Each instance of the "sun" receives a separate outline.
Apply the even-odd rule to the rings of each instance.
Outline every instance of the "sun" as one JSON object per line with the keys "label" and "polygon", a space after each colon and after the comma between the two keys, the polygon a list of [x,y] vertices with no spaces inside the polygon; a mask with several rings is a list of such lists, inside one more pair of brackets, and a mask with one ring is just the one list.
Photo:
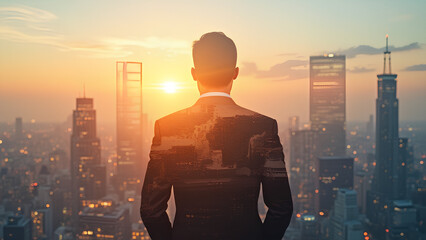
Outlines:
{"label": "sun", "polygon": [[178,87],[176,83],[176,82],[171,81],[167,81],[162,84],[162,88],[165,93],[170,93],[168,94],[175,93],[177,91]]}

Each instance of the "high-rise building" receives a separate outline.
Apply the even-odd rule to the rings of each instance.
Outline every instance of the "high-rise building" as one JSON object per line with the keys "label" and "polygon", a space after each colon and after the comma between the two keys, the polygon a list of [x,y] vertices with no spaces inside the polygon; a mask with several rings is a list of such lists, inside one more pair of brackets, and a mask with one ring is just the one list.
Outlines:
{"label": "high-rise building", "polygon": [[315,184],[316,175],[315,170],[315,162],[317,154],[317,132],[312,130],[294,130],[290,132],[290,152],[289,171],[291,182],[291,187],[293,195],[294,212],[302,214],[307,213],[313,213],[315,210],[314,206]]}
{"label": "high-rise building", "polygon": [[349,189],[353,189],[354,177],[354,171],[353,167],[354,159],[351,157],[342,157],[330,156],[328,157],[318,157],[316,171],[317,175],[316,180],[316,185],[317,187],[315,196],[316,200],[316,206],[317,212],[321,215],[327,216],[329,211],[331,210],[338,190],[342,188]]}
{"label": "high-rise building", "polygon": [[[386,199],[400,199],[399,193],[401,192],[399,185],[399,169],[401,165],[398,155],[399,134],[398,131],[398,100],[396,96],[397,88],[396,83],[397,74],[391,74],[391,68],[390,55],[391,53],[388,49],[388,39],[386,36],[386,47],[383,74],[377,75],[378,79],[378,96],[376,102],[376,164],[373,181],[372,190],[383,194]],[[386,57],[389,56],[389,72],[386,74]]]}
{"label": "high-rise building", "polygon": [[145,171],[146,165],[143,161],[142,147],[143,143],[142,132],[142,124],[143,120],[142,107],[142,63],[138,62],[116,62],[116,81],[117,109],[117,173],[118,185],[124,190],[137,190],[141,183]]}
{"label": "high-rise building", "polygon": [[330,219],[330,239],[335,240],[353,240],[362,239],[363,235],[363,227],[361,223],[358,219],[357,192],[353,190],[345,189],[339,189],[334,205],[334,210],[332,215]]}
{"label": "high-rise building", "polygon": [[17,139],[21,139],[23,136],[23,124],[22,119],[21,117],[17,117],[15,120],[15,138]]}
{"label": "high-rise building", "polygon": [[[387,234],[385,230],[386,226],[390,224],[386,216],[386,211],[394,200],[401,200],[405,199],[406,187],[406,159],[402,157],[407,149],[404,145],[406,144],[406,140],[399,138],[398,117],[398,108],[399,103],[396,95],[397,89],[397,74],[393,74],[391,70],[391,53],[388,47],[388,36],[386,36],[386,46],[384,54],[384,61],[383,74],[378,74],[378,94],[376,102],[376,133],[375,142],[376,140],[375,154],[376,164],[371,189],[372,190],[367,192],[367,216],[372,225],[371,228],[375,237],[384,239]],[[388,59],[388,65],[385,63]]]}
{"label": "high-rise building", "polygon": [[74,224],[78,224],[78,212],[82,209],[82,200],[93,199],[99,199],[106,195],[106,190],[105,167],[101,163],[100,141],[96,133],[96,112],[93,106],[93,99],[84,97],[76,99],[76,110],[73,111],[73,126],[71,138],[71,168],[72,192],[73,198],[72,205],[73,220]]}
{"label": "high-rise building", "polygon": [[344,156],[346,148],[346,129],[345,125],[346,117],[346,103],[345,99],[346,95],[345,91],[346,87],[346,77],[345,56],[336,56],[332,54],[321,56],[310,56],[310,120],[312,130],[318,131],[320,156]]}
{"label": "high-rise building", "polygon": [[32,232],[31,223],[30,219],[23,216],[10,216],[6,225],[3,226],[3,239],[6,240],[14,240],[18,239],[25,240],[32,240]]}
{"label": "high-rise building", "polygon": [[100,200],[88,203],[79,215],[79,226],[77,234],[77,239],[84,240],[98,240],[109,239],[124,240],[131,239],[132,231],[129,216],[129,206],[125,204],[119,206],[115,206],[113,200]]}
{"label": "high-rise building", "polygon": [[53,215],[52,210],[49,206],[49,208],[45,208],[36,210],[31,212],[31,216],[33,224],[32,223],[33,236],[35,239],[39,239],[44,240],[52,239],[53,235]]}
{"label": "high-rise building", "polygon": [[403,239],[411,240],[415,240],[419,239],[419,232],[417,228],[417,211],[412,202],[408,200],[395,200],[390,202],[387,209],[387,222],[385,232],[386,239],[392,240]]}
{"label": "high-rise building", "polygon": [[316,240],[318,239],[319,229],[319,224],[317,218],[313,215],[305,214],[296,219],[300,229],[300,238],[298,239],[309,240]]}
{"label": "high-rise building", "polygon": [[369,120],[366,125],[366,131],[367,139],[371,139],[374,138],[374,119],[373,115],[370,115],[369,118]]}
{"label": "high-rise building", "polygon": [[289,119],[289,127],[290,131],[294,131],[299,130],[299,116],[291,116]]}

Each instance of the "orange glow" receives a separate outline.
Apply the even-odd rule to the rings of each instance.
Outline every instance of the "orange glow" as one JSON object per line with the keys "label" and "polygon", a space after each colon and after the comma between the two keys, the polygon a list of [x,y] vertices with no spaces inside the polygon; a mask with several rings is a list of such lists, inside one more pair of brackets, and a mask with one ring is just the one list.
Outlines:
{"label": "orange glow", "polygon": [[295,217],[300,218],[301,216],[301,214],[299,213],[295,215],[297,216]]}
{"label": "orange glow", "polygon": [[389,229],[384,230],[388,233],[389,231]]}
{"label": "orange glow", "polygon": [[177,91],[178,87],[176,83],[176,82],[171,81],[167,81],[162,84],[162,88],[165,93],[170,93],[168,94],[175,93]]}
{"label": "orange glow", "polygon": [[324,216],[324,212],[320,211],[322,212],[319,212],[320,217],[321,216]]}

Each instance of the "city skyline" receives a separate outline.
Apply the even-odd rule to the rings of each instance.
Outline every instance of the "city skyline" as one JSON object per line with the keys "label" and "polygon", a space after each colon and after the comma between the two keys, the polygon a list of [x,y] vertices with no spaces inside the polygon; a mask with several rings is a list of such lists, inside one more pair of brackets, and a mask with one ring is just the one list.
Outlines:
{"label": "city skyline", "polygon": [[[85,2],[78,0],[61,4],[55,1],[6,0],[0,3],[0,62],[0,221],[0,240],[19,239],[113,239],[202,238],[270,238],[288,240],[403,240],[426,240],[426,111],[422,110],[426,99],[426,31],[418,30],[426,27],[426,3],[419,0],[403,3],[396,0],[373,2],[362,0],[354,2],[304,0],[295,2],[273,0],[267,4],[250,0],[190,2],[128,0],[124,3],[111,0]],[[205,58],[211,67],[231,59],[235,81],[229,76],[227,88],[216,89],[209,72],[200,67],[199,55]],[[213,67],[211,72],[219,76],[223,68]],[[198,69],[193,69],[192,52]],[[238,56],[235,70],[235,44]]]}
{"label": "city skyline", "polygon": [[[307,1],[303,4],[281,3],[264,7],[264,11],[257,11],[260,3],[248,2],[241,7],[238,1],[230,3],[220,2],[214,11],[223,11],[223,18],[217,19],[210,13],[202,14],[206,9],[206,3],[199,3],[184,7],[171,2],[159,3],[133,3],[119,5],[128,13],[120,19],[114,18],[116,3],[106,2],[101,6],[88,2],[77,20],[65,10],[78,11],[81,2],[74,2],[63,6],[53,2],[38,3],[23,1],[19,3],[5,1],[0,4],[0,18],[4,21],[0,26],[0,48],[8,58],[0,57],[0,80],[0,108],[4,113],[0,118],[0,122],[12,122],[16,116],[22,116],[25,122],[31,119],[41,122],[64,122],[70,113],[66,110],[74,104],[70,99],[81,96],[84,83],[89,94],[97,100],[100,123],[113,123],[115,119],[115,91],[114,66],[116,61],[129,60],[144,62],[144,112],[156,119],[172,111],[192,105],[198,97],[196,86],[190,75],[192,64],[190,52],[191,42],[204,32],[215,30],[223,31],[234,39],[238,47],[238,65],[241,69],[232,94],[239,104],[264,112],[282,121],[293,115],[299,115],[303,123],[308,119],[308,57],[325,53],[345,54],[347,58],[347,121],[361,121],[367,119],[374,112],[375,86],[375,75],[382,67],[377,58],[382,52],[384,35],[389,34],[397,72],[403,81],[399,84],[399,93],[402,121],[426,121],[426,114],[412,107],[426,101],[424,80],[425,76],[425,32],[418,30],[424,28],[424,18],[418,6],[426,3],[418,1],[407,3],[392,2],[387,4],[369,3],[372,8],[365,8],[366,2],[343,4],[335,2],[324,4]],[[178,89],[175,93],[165,91],[163,85],[168,82],[174,83]],[[382,12],[375,12],[379,7],[395,14],[391,17]],[[281,102],[280,106],[272,106],[268,103],[272,98]],[[240,28],[241,24],[250,24],[250,31]],[[95,13],[96,7],[103,8],[102,15]],[[322,18],[323,24],[314,23],[315,18]],[[192,24],[191,18],[198,18],[200,23]],[[179,20],[175,21],[160,20],[169,18]],[[364,17],[354,20],[362,12]],[[176,28],[170,30],[171,21]],[[154,9],[155,15],[146,10]],[[323,8],[331,11],[315,11]],[[369,25],[375,22],[374,29]],[[150,28],[150,23],[157,27]]]}

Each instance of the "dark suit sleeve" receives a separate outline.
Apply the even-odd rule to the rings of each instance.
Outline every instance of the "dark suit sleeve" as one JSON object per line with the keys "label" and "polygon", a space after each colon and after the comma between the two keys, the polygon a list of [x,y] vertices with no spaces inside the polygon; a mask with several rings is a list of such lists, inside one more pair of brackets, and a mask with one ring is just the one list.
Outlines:
{"label": "dark suit sleeve", "polygon": [[150,160],[148,165],[142,190],[140,213],[144,224],[152,240],[156,240],[171,239],[171,234],[172,228],[166,211],[167,207],[167,203],[170,197],[172,185],[169,180],[166,173],[166,163],[164,157],[166,150],[162,149],[160,128],[157,120],[155,126],[155,135],[152,144],[150,154]]}
{"label": "dark suit sleeve", "polygon": [[264,202],[268,208],[268,210],[262,229],[264,239],[282,239],[283,236],[290,222],[293,210],[293,206],[287,173],[285,165],[283,149],[278,134],[277,123],[274,119],[272,126],[272,130],[267,131],[263,147],[263,156],[264,164],[261,178]]}

